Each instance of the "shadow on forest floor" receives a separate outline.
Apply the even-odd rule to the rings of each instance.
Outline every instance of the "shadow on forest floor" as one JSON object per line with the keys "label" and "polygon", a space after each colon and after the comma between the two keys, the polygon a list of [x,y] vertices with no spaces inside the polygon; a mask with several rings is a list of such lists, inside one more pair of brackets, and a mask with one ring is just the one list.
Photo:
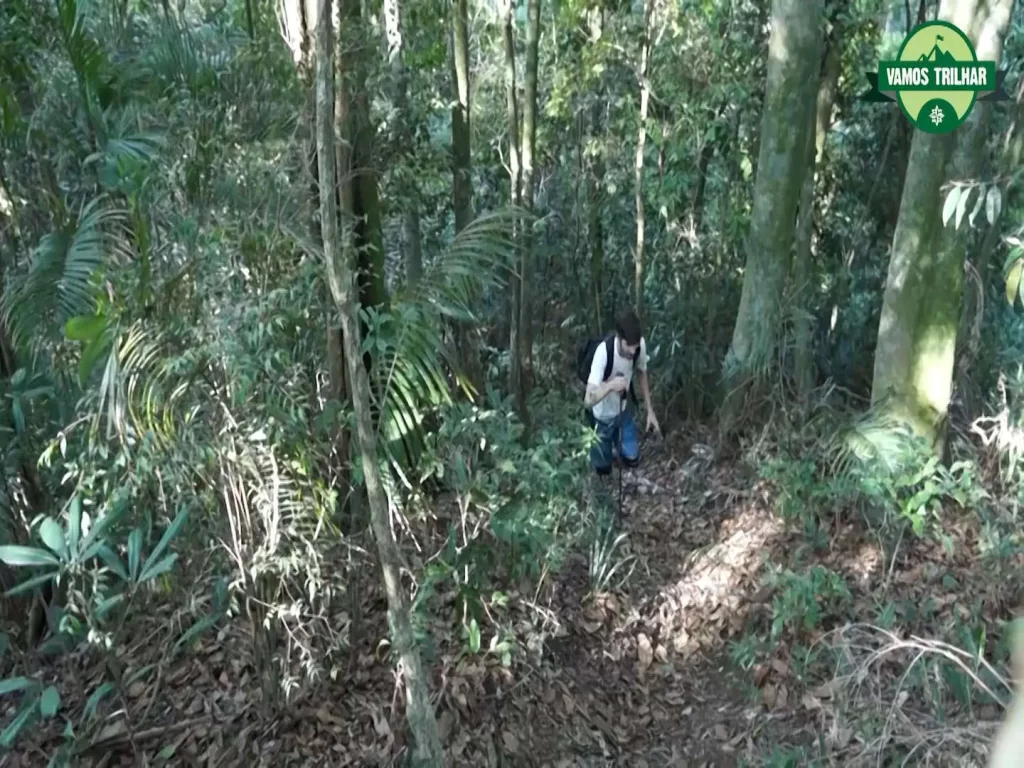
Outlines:
{"label": "shadow on forest floor", "polygon": [[[762,764],[783,745],[813,751],[820,737],[838,754],[857,740],[828,707],[827,691],[800,676],[790,645],[781,641],[757,658],[736,651],[754,627],[766,638],[773,623],[773,590],[763,586],[768,562],[803,570],[817,562],[843,575],[850,586],[851,614],[865,621],[877,613],[876,586],[885,578],[911,602],[925,595],[952,611],[961,588],[943,581],[939,574],[971,567],[969,548],[954,557],[922,541],[909,545],[898,563],[886,563],[860,526],[834,521],[827,541],[811,548],[802,534],[787,531],[774,513],[768,486],[737,465],[712,462],[709,449],[694,435],[684,435],[650,447],[641,467],[625,474],[624,556],[632,559],[633,571],[620,587],[593,595],[587,553],[576,553],[537,602],[520,598],[516,628],[533,641],[509,668],[487,655],[463,659],[455,638],[445,641],[434,661],[438,718],[451,766],[684,766]],[[288,709],[288,718],[261,719],[259,679],[247,657],[251,642],[236,623],[202,640],[199,649],[146,684],[129,685],[123,705],[139,725],[130,739],[121,719],[80,765],[144,765],[142,755],[156,765],[393,765],[405,752],[402,694],[388,665],[378,660],[376,638],[385,637],[383,597],[370,586],[363,647],[353,650],[351,668]],[[52,675],[91,691],[104,672],[70,656]],[[162,652],[143,631],[126,662],[130,674],[158,661]],[[59,734],[53,732],[36,751],[8,756],[4,766],[42,765]],[[823,639],[827,625],[811,628],[808,642]],[[154,611],[148,620],[167,623],[174,619]],[[806,757],[795,762],[776,761],[774,765],[808,764]]]}

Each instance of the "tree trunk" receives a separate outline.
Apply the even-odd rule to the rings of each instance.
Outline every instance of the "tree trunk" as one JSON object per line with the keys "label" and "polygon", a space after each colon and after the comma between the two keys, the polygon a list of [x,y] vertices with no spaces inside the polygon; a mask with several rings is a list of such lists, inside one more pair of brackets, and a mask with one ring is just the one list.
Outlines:
{"label": "tree trunk", "polygon": [[470,85],[468,42],[467,0],[453,0],[453,13],[454,17],[452,45],[453,51],[452,58],[456,101],[452,108],[452,151],[453,173],[453,197],[456,234],[462,231],[473,219],[472,183],[471,172]]}
{"label": "tree trunk", "polygon": [[776,350],[782,310],[780,299],[789,274],[796,210],[807,162],[807,137],[815,104],[822,45],[822,0],[773,0],[767,79],[746,264],[740,304],[729,349],[723,367],[724,398],[721,414],[722,437],[729,434],[740,411],[749,383],[767,371]]}
{"label": "tree trunk", "polygon": [[[502,9],[502,18],[507,114],[509,134],[510,203],[514,206],[520,205],[522,175],[520,155],[521,150],[519,132],[519,111],[517,101],[517,87],[515,69],[515,53],[513,29],[514,0],[505,0]],[[510,357],[509,390],[513,395],[517,404],[521,404],[523,400],[521,371],[522,347],[520,342],[519,311],[522,288],[522,268],[520,264],[517,276],[513,277],[510,313],[510,326],[509,349]]]}
{"label": "tree trunk", "polygon": [[[603,287],[604,237],[602,217],[602,207],[605,167],[604,169],[603,112],[605,106],[603,98],[604,92],[603,83],[599,83],[591,109],[591,135],[595,148],[592,156],[589,176],[588,215],[588,233],[591,251],[590,270],[590,293],[593,302],[592,327],[595,334],[601,333],[603,321],[602,302]],[[599,4],[590,12],[590,38],[593,45],[598,44],[603,34],[604,18],[603,7]]]}
{"label": "tree trunk", "polygon": [[368,372],[361,363],[357,297],[353,279],[355,260],[353,244],[343,240],[338,223],[335,194],[328,193],[336,184],[332,47],[331,0],[322,0],[316,34],[316,92],[318,168],[321,186],[320,203],[322,235],[328,284],[341,316],[346,362],[350,381],[371,520],[382,568],[388,604],[389,623],[398,657],[402,664],[405,680],[406,714],[415,743],[413,757],[424,765],[441,766],[443,756],[436,722],[430,700],[429,685],[415,641],[408,602],[400,577],[401,556],[389,524],[388,503],[381,480],[372,422]]}
{"label": "tree trunk", "polygon": [[[941,219],[941,187],[947,178],[961,179],[973,175],[979,165],[991,106],[981,101],[975,105],[967,123],[953,133],[936,135],[915,131],[892,249],[879,327],[872,387],[872,405],[880,405],[887,415],[910,427],[940,455],[944,450],[945,425],[951,393],[956,340],[962,302],[965,240],[969,227],[959,233],[943,230]],[[1014,0],[942,0],[939,16],[963,30],[974,43],[979,59],[999,62]]]}
{"label": "tree trunk", "polygon": [[[414,154],[413,142],[414,137],[408,105],[407,90],[407,76],[402,58],[403,48],[403,37],[400,0],[384,0],[383,7],[384,23],[387,41],[388,62],[393,80],[393,100],[396,114],[397,128],[395,132],[403,162]],[[413,284],[419,280],[423,271],[421,238],[420,233],[418,183],[414,175],[410,174],[406,182],[410,195],[403,203],[402,222],[402,252],[408,283]]]}
{"label": "tree trunk", "polygon": [[649,67],[652,39],[652,19],[655,0],[644,0],[644,16],[641,46],[639,123],[634,172],[635,190],[636,232],[634,260],[635,272],[634,296],[636,313],[642,318],[643,304],[645,225],[645,216],[643,192],[644,166],[644,156],[647,134],[647,122],[649,102]]}
{"label": "tree trunk", "polygon": [[[540,29],[540,0],[528,0],[524,82],[523,124],[522,147],[523,197],[524,209],[533,213],[536,188],[536,144],[538,72]],[[523,242],[521,270],[520,312],[519,316],[521,355],[521,401],[519,405],[520,415],[529,432],[529,418],[526,405],[528,395],[532,387],[532,360],[533,330],[531,301],[533,264],[535,257],[531,225],[527,223],[523,228]]]}
{"label": "tree trunk", "polygon": [[813,361],[813,321],[810,304],[813,273],[812,264],[812,250],[816,179],[823,160],[825,143],[830,126],[840,69],[839,42],[834,39],[829,42],[819,83],[816,107],[807,141],[808,165],[802,185],[797,226],[793,272],[794,282],[794,302],[797,312],[794,322],[794,371],[799,399],[805,408],[815,381]]}

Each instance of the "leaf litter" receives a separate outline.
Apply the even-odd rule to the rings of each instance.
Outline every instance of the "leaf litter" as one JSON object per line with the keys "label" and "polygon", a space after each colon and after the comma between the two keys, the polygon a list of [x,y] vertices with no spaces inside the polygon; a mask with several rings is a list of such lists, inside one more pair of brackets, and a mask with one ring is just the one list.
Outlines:
{"label": "leaf litter", "polygon": [[[772,490],[739,464],[715,460],[706,434],[694,433],[648,449],[643,466],[624,473],[627,549],[639,565],[620,588],[592,595],[585,554],[578,554],[534,600],[509,601],[510,611],[528,650],[506,667],[492,655],[464,657],[458,636],[437,630],[438,653],[433,662],[438,721],[450,766],[677,766],[732,765],[765,754],[774,745],[827,743],[834,764],[856,764],[852,756],[869,754],[851,716],[840,712],[839,700],[857,702],[857,690],[871,689],[870,702],[891,701],[886,725],[893,740],[911,742],[927,717],[913,714],[905,692],[885,691],[907,665],[895,657],[922,643],[853,624],[832,630],[833,641],[876,675],[800,681],[785,642],[745,671],[729,660],[729,644],[771,613],[772,589],[763,585],[766,562],[797,563],[803,538],[786,530],[772,510]],[[169,661],[158,641],[177,620],[157,604],[134,629],[139,639],[127,660],[125,696],[105,699],[82,766],[163,765],[398,765],[405,756],[408,738],[394,673],[378,654],[377,640],[386,636],[380,593],[367,578],[361,645],[350,650],[355,660],[333,679],[322,680],[275,716],[266,715],[260,683],[240,624],[200,638],[194,651]],[[959,597],[975,565],[969,543],[980,534],[965,520],[954,533],[961,545],[951,554],[935,543],[914,539],[890,565],[855,522],[835,523],[829,545],[813,557],[849,577],[856,615],[870,615],[872,591],[887,580],[904,600],[930,602],[942,623],[951,627],[965,610]],[[47,666],[41,681],[59,687],[62,713],[80,713],[105,676],[99,657],[78,651]],[[31,747],[3,759],[4,766],[37,765],[60,744],[60,728],[44,726],[33,734]],[[976,749],[978,734],[948,728],[939,741],[961,740]],[[985,598],[1005,606],[1010,598],[994,587]],[[809,634],[810,643],[829,641],[830,632],[818,628]],[[9,720],[15,707],[5,698],[0,713]]]}

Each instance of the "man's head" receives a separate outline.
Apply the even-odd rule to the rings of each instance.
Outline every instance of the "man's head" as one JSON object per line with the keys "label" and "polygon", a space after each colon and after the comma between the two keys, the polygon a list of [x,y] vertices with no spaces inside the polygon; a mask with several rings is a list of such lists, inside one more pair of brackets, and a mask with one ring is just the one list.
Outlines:
{"label": "man's head", "polygon": [[620,312],[615,319],[615,327],[620,355],[629,359],[634,359],[638,352],[642,334],[641,324],[635,312],[631,309],[627,309]]}

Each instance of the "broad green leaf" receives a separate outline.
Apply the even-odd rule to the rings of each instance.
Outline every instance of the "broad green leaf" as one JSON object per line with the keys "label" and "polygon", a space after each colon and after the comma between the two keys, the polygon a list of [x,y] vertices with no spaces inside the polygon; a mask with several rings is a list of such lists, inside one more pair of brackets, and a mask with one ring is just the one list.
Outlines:
{"label": "broad green leaf", "polygon": [[127,508],[127,501],[122,498],[114,502],[112,509],[100,518],[90,527],[89,532],[82,544],[82,560],[87,560],[96,555],[99,547],[106,543],[101,540],[102,534],[123,515]]}
{"label": "broad green leaf", "polygon": [[962,219],[966,212],[967,204],[974,189],[973,187],[968,187],[960,197],[957,204],[956,210],[955,229],[959,229]]}
{"label": "broad green leaf", "polygon": [[106,323],[106,318],[100,314],[92,316],[78,316],[70,318],[65,325],[65,337],[69,340],[73,341],[90,342],[97,338],[104,330]]}
{"label": "broad green leaf", "polygon": [[59,709],[61,700],[58,690],[53,686],[49,686],[44,690],[40,699],[40,712],[45,717],[53,717]]}
{"label": "broad green leaf", "polygon": [[1006,296],[1007,300],[1011,305],[1015,302],[1020,286],[1022,270],[1024,270],[1024,260],[1018,260],[1010,269],[1006,278]]}
{"label": "broad green leaf", "polygon": [[990,225],[995,223],[1001,210],[1001,194],[999,188],[994,185],[990,187],[986,196],[986,215]]}
{"label": "broad green leaf", "polygon": [[58,522],[49,516],[41,522],[39,529],[39,534],[44,544],[64,561],[68,561],[68,547],[64,534]]}
{"label": "broad green leaf", "polygon": [[90,695],[84,708],[84,716],[88,721],[95,717],[97,708],[103,697],[113,691],[113,685],[109,682],[104,682]]}
{"label": "broad green leaf", "polygon": [[85,347],[82,352],[79,363],[79,377],[80,383],[84,386],[87,381],[92,369],[108,347],[107,338],[105,334],[91,340]]}
{"label": "broad green leaf", "polygon": [[38,685],[36,681],[22,676],[9,678],[0,680],[0,695],[4,695],[13,692],[28,689]]}
{"label": "broad green leaf", "polygon": [[80,496],[76,495],[71,502],[69,511],[68,542],[72,560],[77,561],[80,553],[79,546],[81,539],[82,505]]}
{"label": "broad green leaf", "polygon": [[95,607],[94,612],[97,618],[101,620],[105,620],[112,609],[122,602],[124,596],[121,592],[99,602]]}
{"label": "broad green leaf", "polygon": [[962,193],[962,188],[958,186],[953,186],[947,195],[942,212],[942,216],[943,226],[946,226],[956,210],[958,202]]}
{"label": "broad green leaf", "polygon": [[33,698],[23,701],[16,715],[13,719],[0,735],[0,747],[9,748],[17,738],[19,734],[37,714],[39,704],[38,699]]}
{"label": "broad green leaf", "polygon": [[150,570],[150,564],[156,561],[163,553],[171,541],[178,533],[188,517],[188,512],[187,507],[182,507],[171,524],[164,532],[159,541],[150,554],[147,560],[146,571]]}
{"label": "broad green leaf", "polygon": [[53,579],[58,575],[58,571],[51,571],[51,572],[39,575],[20,583],[4,593],[4,597],[12,597],[31,592],[42,586]]}
{"label": "broad green leaf", "polygon": [[479,626],[475,618],[470,620],[469,629],[469,644],[471,652],[475,654],[479,652],[481,643],[481,635]]}
{"label": "broad green leaf", "polygon": [[96,555],[102,559],[109,569],[125,582],[130,581],[130,577],[118,555],[106,544],[102,544],[97,547]]}
{"label": "broad green leaf", "polygon": [[138,581],[139,570],[141,559],[141,553],[143,538],[143,534],[141,528],[134,528],[130,534],[128,540],[128,557],[129,567],[128,571],[132,581]]}
{"label": "broad green leaf", "polygon": [[0,560],[9,566],[15,567],[22,566],[60,566],[60,561],[44,549],[19,545],[0,546]]}
{"label": "broad green leaf", "polygon": [[140,583],[151,580],[171,570],[175,563],[177,558],[177,553],[171,553],[159,561],[154,563],[152,558],[148,559],[144,569],[139,578]]}

